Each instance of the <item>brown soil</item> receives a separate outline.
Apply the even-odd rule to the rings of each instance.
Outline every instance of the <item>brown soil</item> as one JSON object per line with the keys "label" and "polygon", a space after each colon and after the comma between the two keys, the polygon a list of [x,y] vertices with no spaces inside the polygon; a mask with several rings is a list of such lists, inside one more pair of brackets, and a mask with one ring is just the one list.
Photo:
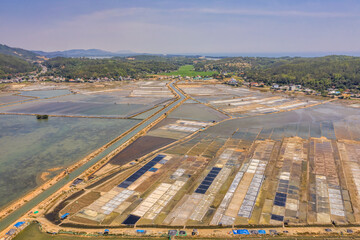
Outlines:
{"label": "brown soil", "polygon": [[52,172],[57,171],[63,169],[63,167],[56,167],[54,168],[48,169],[48,171]]}
{"label": "brown soil", "polygon": [[83,208],[89,205],[100,197],[100,193],[98,192],[93,192],[93,191],[81,197],[75,201],[64,208],[61,212],[62,213],[68,213],[73,214],[77,212]]}
{"label": "brown soil", "polygon": [[41,181],[46,181],[48,178],[50,174],[49,172],[42,172],[40,176]]}

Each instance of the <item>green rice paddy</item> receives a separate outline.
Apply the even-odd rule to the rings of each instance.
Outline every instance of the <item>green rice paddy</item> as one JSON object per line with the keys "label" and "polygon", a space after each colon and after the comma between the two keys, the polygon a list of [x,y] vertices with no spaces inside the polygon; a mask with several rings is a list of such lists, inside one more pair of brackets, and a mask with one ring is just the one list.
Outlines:
{"label": "green rice paddy", "polygon": [[177,76],[179,75],[183,77],[187,76],[192,77],[200,76],[203,77],[207,76],[211,76],[214,74],[218,74],[218,72],[216,71],[205,71],[207,72],[199,71],[195,71],[195,70],[193,65],[186,65],[182,66],[176,71],[165,73],[162,75],[173,76],[171,75]]}

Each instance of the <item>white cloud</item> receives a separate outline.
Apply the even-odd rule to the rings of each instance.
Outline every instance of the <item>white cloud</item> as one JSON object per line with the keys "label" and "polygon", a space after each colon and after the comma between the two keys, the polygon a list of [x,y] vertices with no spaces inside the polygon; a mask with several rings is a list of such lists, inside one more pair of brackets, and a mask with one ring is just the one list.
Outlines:
{"label": "white cloud", "polygon": [[[272,10],[272,11],[263,10],[243,9],[224,9],[204,8],[197,9],[189,9],[188,11],[198,12],[198,13],[221,14],[230,14],[234,15],[253,16],[262,16],[285,17],[318,17],[323,18],[323,17],[327,18],[350,17],[359,17],[360,15],[356,15],[348,13],[342,12],[310,12],[293,10],[279,11]],[[185,8],[180,11],[187,11]]]}
{"label": "white cloud", "polygon": [[[300,51],[355,50],[357,36],[360,36],[360,29],[355,27],[359,22],[358,18],[346,19],[355,15],[343,13],[290,11],[273,11],[242,9],[189,8],[160,9],[150,8],[116,8],[73,17],[63,20],[58,20],[57,24],[40,26],[35,28],[24,23],[21,33],[23,37],[18,37],[17,33],[8,29],[14,29],[18,32],[19,27],[0,26],[0,32],[8,33],[2,35],[3,42],[13,45],[31,49],[52,51],[76,48],[98,48],[111,51],[126,50],[155,53],[214,52],[281,52]],[[276,17],[301,17],[301,21],[284,21]],[[241,18],[226,18],[227,15],[245,16]],[[269,16],[264,18],[256,17],[251,18],[248,16]],[[353,37],[348,37],[350,29]],[[321,19],[313,21],[312,17]]]}

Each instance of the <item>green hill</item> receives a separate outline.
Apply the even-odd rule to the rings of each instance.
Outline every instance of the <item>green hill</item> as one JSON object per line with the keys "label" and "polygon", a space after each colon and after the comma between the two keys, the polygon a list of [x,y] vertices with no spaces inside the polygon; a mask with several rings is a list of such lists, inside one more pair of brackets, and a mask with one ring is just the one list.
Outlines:
{"label": "green hill", "polygon": [[317,57],[312,58],[294,57],[271,58],[261,57],[244,57],[226,58],[216,61],[206,61],[195,64],[196,71],[209,71],[230,72],[236,74],[240,74],[249,81],[259,82],[263,82],[269,86],[273,83],[286,84],[297,84],[321,91],[333,86],[344,89],[348,88],[353,89],[360,89],[360,57],[344,56],[338,54],[333,56]]}
{"label": "green hill", "polygon": [[36,70],[36,66],[20,58],[13,56],[2,54],[0,54],[0,78],[6,78],[13,75],[27,73]]}
{"label": "green hill", "polygon": [[44,62],[48,69],[48,74],[56,76],[62,76],[68,78],[84,78],[86,79],[102,77],[117,78],[120,76],[128,76],[135,77],[144,76],[147,74],[153,74],[166,71],[172,71],[178,68],[176,64],[166,61],[149,61],[127,60],[123,58],[99,59],[77,58],[67,58],[57,57]]}
{"label": "green hill", "polygon": [[6,45],[0,44],[0,54],[2,54],[14,56],[21,58],[25,60],[29,60],[33,61],[35,60],[39,60],[39,55],[33,52],[23,49],[10,47]]}
{"label": "green hill", "polygon": [[318,90],[325,90],[333,86],[344,89],[348,88],[353,89],[358,89],[360,85],[360,57],[340,56],[325,56],[327,57],[307,58],[295,58],[283,61],[279,61],[264,67],[258,67],[245,71],[248,80],[255,81],[261,81],[267,84],[275,83],[286,84],[298,84]]}

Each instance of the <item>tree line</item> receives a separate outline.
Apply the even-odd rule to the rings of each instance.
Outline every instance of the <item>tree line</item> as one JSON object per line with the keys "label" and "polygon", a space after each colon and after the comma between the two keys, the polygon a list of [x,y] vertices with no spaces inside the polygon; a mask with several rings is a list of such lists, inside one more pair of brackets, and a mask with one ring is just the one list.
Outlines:
{"label": "tree line", "polygon": [[180,66],[190,62],[187,58],[175,59],[145,56],[136,56],[130,60],[123,58],[97,59],[81,58],[67,58],[59,57],[50,59],[43,64],[48,67],[48,71],[47,75],[60,76],[71,79],[80,78],[86,79],[107,77],[110,78],[117,78],[120,76],[129,76],[133,78],[142,77],[148,74],[155,74],[163,72],[167,72],[177,70]]}
{"label": "tree line", "polygon": [[338,55],[332,56],[309,58],[294,57],[272,58],[247,57],[233,58],[225,58],[217,61],[209,62],[203,62],[194,66],[198,69],[217,70],[222,72],[227,71],[227,72],[240,73],[249,81],[258,82],[262,82],[268,85],[275,83],[282,84],[293,84],[300,85],[321,91],[334,87],[342,89],[355,89],[359,90],[360,76],[360,57],[343,56]]}
{"label": "tree line", "polygon": [[0,79],[4,79],[13,77],[17,75],[27,74],[28,73],[37,70],[38,68],[36,65],[26,61],[20,58],[8,55],[2,54],[0,54]]}

